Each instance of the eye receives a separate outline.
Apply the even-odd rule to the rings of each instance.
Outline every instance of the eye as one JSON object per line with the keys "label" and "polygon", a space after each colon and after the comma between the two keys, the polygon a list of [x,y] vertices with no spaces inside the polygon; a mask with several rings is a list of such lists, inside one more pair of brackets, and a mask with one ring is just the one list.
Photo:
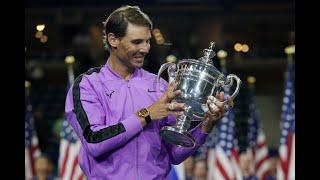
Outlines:
{"label": "eye", "polygon": [[132,43],[137,45],[143,42],[141,39],[136,39],[138,40],[133,40],[131,41]]}

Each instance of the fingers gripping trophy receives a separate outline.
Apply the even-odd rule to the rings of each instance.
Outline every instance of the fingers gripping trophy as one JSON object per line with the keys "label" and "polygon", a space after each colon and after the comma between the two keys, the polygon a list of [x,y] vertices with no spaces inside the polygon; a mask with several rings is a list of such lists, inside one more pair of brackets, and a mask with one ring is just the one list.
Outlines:
{"label": "fingers gripping trophy", "polygon": [[[160,76],[165,69],[168,69],[169,78],[174,80],[177,84],[176,89],[182,92],[180,96],[177,97],[172,101],[180,103],[184,103],[186,107],[183,115],[178,116],[174,126],[166,126],[161,129],[160,134],[165,141],[183,147],[195,147],[195,140],[188,131],[190,127],[191,121],[201,121],[209,109],[206,104],[208,97],[216,94],[221,90],[231,88],[235,81],[236,87],[231,97],[232,101],[237,96],[241,82],[241,80],[236,75],[230,74],[226,76],[215,68],[211,59],[215,56],[215,52],[212,49],[215,42],[211,42],[209,48],[204,50],[204,56],[198,59],[183,59],[175,63],[170,62],[162,65],[159,70],[158,75],[158,83],[160,80]],[[227,102],[227,100],[220,102],[215,97],[212,102],[217,103],[222,103],[225,109],[229,109]]]}

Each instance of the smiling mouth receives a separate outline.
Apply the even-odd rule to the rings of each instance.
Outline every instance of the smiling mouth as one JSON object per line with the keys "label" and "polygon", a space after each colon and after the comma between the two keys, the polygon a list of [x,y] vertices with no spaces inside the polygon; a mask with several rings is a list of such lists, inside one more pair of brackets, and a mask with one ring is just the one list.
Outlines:
{"label": "smiling mouth", "polygon": [[134,56],[134,58],[139,59],[144,58],[144,56]]}

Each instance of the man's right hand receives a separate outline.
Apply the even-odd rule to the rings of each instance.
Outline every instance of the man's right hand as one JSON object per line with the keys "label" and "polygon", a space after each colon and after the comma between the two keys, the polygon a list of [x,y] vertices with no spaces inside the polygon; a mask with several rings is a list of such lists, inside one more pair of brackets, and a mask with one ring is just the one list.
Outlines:
{"label": "man's right hand", "polygon": [[153,104],[146,108],[149,110],[151,119],[154,120],[159,120],[170,115],[182,115],[184,111],[185,107],[185,104],[183,103],[171,102],[174,98],[182,94],[180,90],[175,90],[177,86],[177,83],[174,81],[170,83],[167,90],[163,96],[157,101]]}

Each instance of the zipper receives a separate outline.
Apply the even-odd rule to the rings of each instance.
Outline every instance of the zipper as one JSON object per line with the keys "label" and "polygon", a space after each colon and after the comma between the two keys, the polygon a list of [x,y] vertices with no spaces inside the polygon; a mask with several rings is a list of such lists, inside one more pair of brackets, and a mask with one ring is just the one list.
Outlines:
{"label": "zipper", "polygon": [[[127,84],[127,87],[130,88],[129,81],[130,80],[125,80]],[[131,91],[130,94],[131,96]]]}
{"label": "zipper", "polygon": [[[136,140],[136,171],[137,175],[135,176],[137,176],[137,180],[140,180],[139,171],[139,165],[138,167],[139,163],[138,161],[139,157],[138,159],[139,154],[138,147],[138,137]],[[127,86],[130,96],[130,97],[132,100],[132,109],[134,112],[134,102],[132,98],[133,97],[131,93],[129,82],[129,80],[126,80]]]}
{"label": "zipper", "polygon": [[137,151],[136,156],[137,154],[136,158],[136,162],[137,174],[138,180],[140,180],[139,173],[139,168],[138,164],[139,166],[138,159],[138,153],[139,155],[138,150],[138,140],[137,138],[136,145],[136,153]]}

